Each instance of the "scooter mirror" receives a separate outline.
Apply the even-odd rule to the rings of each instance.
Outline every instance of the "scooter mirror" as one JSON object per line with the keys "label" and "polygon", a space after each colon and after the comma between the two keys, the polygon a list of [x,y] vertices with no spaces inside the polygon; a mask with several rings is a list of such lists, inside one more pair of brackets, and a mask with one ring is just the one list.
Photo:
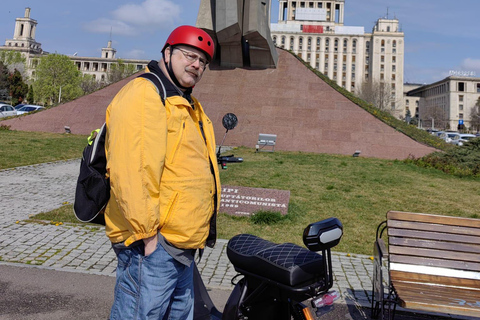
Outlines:
{"label": "scooter mirror", "polygon": [[228,130],[226,131],[234,129],[237,125],[238,123],[238,119],[236,115],[232,113],[228,113],[224,115],[222,120],[223,126]]}
{"label": "scooter mirror", "polygon": [[338,244],[343,234],[343,226],[341,222],[336,218],[332,217],[315,223],[310,224],[304,231],[303,235],[303,239],[304,243],[309,250],[314,251],[318,251],[330,249]]}

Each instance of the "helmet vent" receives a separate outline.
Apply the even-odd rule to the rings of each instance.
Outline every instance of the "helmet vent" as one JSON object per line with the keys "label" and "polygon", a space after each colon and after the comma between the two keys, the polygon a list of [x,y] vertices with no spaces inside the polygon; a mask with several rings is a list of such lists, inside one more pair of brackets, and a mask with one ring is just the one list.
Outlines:
{"label": "helmet vent", "polygon": [[211,42],[209,41],[207,43],[209,47],[211,44]]}
{"label": "helmet vent", "polygon": [[199,36],[198,39],[199,41],[203,41],[203,37]]}

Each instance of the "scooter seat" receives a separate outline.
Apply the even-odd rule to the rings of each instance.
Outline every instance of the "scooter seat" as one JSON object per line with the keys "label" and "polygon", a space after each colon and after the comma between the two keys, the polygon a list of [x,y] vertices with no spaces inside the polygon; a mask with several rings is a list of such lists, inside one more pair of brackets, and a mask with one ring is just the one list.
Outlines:
{"label": "scooter seat", "polygon": [[324,277],[324,263],[321,255],[294,244],[288,243],[276,244],[253,235],[247,234],[239,234],[230,239],[227,246],[227,255],[234,267],[254,275],[266,278],[293,287],[308,282],[312,283],[320,277]]}

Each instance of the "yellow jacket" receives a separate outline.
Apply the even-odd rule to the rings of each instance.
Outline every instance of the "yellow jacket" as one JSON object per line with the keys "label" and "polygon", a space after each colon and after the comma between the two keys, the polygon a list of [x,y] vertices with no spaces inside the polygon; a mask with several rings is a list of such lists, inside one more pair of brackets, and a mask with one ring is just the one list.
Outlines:
{"label": "yellow jacket", "polygon": [[[115,97],[107,108],[106,118],[107,132],[106,140],[107,164],[107,173],[110,177],[111,197],[105,210],[106,232],[112,243],[124,242],[127,246],[136,241],[153,236],[159,230],[166,240],[178,248],[185,249],[204,248],[210,229],[210,222],[220,203],[220,183],[215,150],[215,141],[212,123],[203,110],[199,102],[194,98],[194,109],[185,98],[178,96],[167,97],[163,105],[154,85],[144,78],[137,78],[128,83]],[[202,134],[202,123],[205,138]]]}

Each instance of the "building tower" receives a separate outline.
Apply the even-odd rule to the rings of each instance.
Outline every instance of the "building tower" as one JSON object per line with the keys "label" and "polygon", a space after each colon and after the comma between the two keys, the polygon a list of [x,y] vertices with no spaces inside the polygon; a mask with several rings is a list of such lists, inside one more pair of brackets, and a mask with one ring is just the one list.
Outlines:
{"label": "building tower", "polygon": [[28,6],[25,10],[25,16],[22,18],[17,18],[15,26],[13,39],[7,39],[5,42],[5,49],[19,51],[23,53],[34,54],[40,54],[44,51],[41,48],[41,44],[35,41],[35,37],[37,22],[36,20],[30,18],[30,12],[31,10]]}
{"label": "building tower", "polygon": [[115,59],[116,51],[116,49],[112,48],[112,42],[113,41],[109,40],[106,48],[102,48],[101,58],[111,59]]}
{"label": "building tower", "polygon": [[278,24],[271,23],[271,32],[273,41],[276,46],[291,51],[344,88],[354,93],[366,84],[381,84],[389,93],[389,109],[395,116],[400,117],[405,115],[403,103],[403,67],[404,59],[403,42],[404,36],[399,27],[398,19],[379,18],[371,33],[365,33],[364,27],[352,26],[344,26],[344,20],[345,0],[312,0],[308,1],[288,0],[279,0],[279,9]]}

